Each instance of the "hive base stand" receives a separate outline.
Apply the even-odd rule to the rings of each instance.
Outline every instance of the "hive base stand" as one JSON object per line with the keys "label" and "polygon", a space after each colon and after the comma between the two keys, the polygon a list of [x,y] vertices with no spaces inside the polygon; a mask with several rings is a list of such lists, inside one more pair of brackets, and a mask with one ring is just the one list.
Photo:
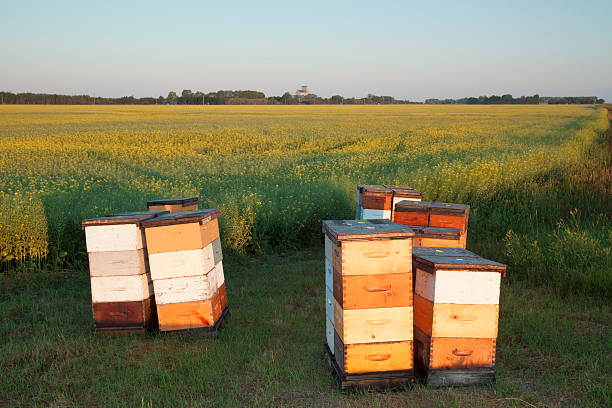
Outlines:
{"label": "hive base stand", "polygon": [[428,371],[418,367],[416,371],[417,376],[417,380],[421,382],[428,387],[451,387],[487,385],[494,384],[496,380],[494,368],[477,368],[466,370],[432,370]]}
{"label": "hive base stand", "polygon": [[325,359],[332,372],[337,379],[339,383],[341,390],[345,390],[357,388],[382,389],[399,388],[409,386],[414,382],[414,375],[413,370],[408,370],[384,372],[349,374],[342,373],[338,365],[327,344],[323,344],[323,350]]}

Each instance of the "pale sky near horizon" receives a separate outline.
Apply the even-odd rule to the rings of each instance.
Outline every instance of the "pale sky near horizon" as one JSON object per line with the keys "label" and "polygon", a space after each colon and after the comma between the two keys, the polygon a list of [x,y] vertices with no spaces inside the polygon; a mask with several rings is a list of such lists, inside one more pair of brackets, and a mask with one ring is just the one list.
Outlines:
{"label": "pale sky near horizon", "polygon": [[411,1],[242,1],[176,1],[0,1],[0,90],[15,92],[35,92],[108,96],[166,96],[171,89],[179,93],[184,89],[208,92],[224,89],[249,89],[262,91],[268,96],[295,91],[301,84],[307,84],[312,92],[325,97],[336,95],[363,97],[369,93],[419,101],[431,97],[442,98],[498,94],[556,96],[596,95],[612,102],[612,1]]}

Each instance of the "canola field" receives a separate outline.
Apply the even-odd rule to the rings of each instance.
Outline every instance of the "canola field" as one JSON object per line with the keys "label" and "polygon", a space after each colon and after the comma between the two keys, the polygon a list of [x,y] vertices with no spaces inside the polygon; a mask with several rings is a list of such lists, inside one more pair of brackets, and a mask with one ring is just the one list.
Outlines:
{"label": "canola field", "polygon": [[[353,219],[356,184],[407,184],[423,192],[425,200],[464,202],[472,205],[471,223],[485,223],[478,215],[479,203],[489,202],[497,194],[532,179],[566,168],[580,160],[586,147],[608,126],[605,110],[592,107],[564,106],[151,106],[0,106],[0,255],[3,261],[85,258],[80,220],[121,211],[144,210],[148,199],[200,196],[200,208],[220,207],[223,245],[228,250],[251,254],[300,248],[321,243],[321,219]],[[515,231],[503,227],[495,233],[512,241]],[[467,246],[478,244],[473,233]]]}

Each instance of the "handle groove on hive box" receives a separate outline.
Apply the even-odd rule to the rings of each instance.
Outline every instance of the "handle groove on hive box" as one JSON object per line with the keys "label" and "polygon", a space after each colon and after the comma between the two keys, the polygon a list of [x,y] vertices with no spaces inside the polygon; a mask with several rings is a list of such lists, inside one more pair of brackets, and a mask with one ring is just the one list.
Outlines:
{"label": "handle groove on hive box", "polygon": [[452,354],[453,354],[460,357],[465,357],[470,356],[474,353],[473,352],[472,350],[468,350],[460,351],[458,349],[454,349],[452,352]]}
{"label": "handle groove on hive box", "polygon": [[385,325],[390,323],[391,321],[388,319],[382,319],[380,320],[368,320],[367,319],[366,324],[371,325]]}
{"label": "handle groove on hive box", "polygon": [[372,361],[383,361],[387,360],[392,356],[389,354],[372,354],[374,355],[370,355],[366,356],[366,359]]}

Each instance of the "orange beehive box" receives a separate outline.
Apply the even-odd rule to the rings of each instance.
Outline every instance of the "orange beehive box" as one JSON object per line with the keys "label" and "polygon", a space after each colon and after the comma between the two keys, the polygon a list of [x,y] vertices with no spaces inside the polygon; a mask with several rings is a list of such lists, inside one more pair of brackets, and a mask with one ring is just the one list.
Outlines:
{"label": "orange beehive box", "polygon": [[178,331],[196,329],[215,329],[227,310],[227,296],[223,268],[218,221],[219,209],[209,209],[167,214],[152,220],[142,221],[147,241],[152,280],[155,291],[160,331]]}
{"label": "orange beehive box", "polygon": [[198,197],[191,197],[189,198],[165,199],[148,201],[147,204],[149,211],[156,211],[163,210],[168,211],[172,213],[176,212],[193,211],[198,209]]}
{"label": "orange beehive box", "polygon": [[460,229],[435,227],[421,227],[411,226],[415,233],[414,243],[413,247],[448,247],[463,248],[465,243],[461,238],[461,233]]}
{"label": "orange beehive box", "polygon": [[340,380],[342,388],[367,385],[378,386],[409,383],[413,380],[412,291],[412,238],[415,234],[410,228],[393,223],[389,220],[342,220],[323,222],[323,230],[331,248],[331,258],[333,290],[326,289],[326,303],[327,327],[333,327],[332,331],[327,331],[327,343],[325,347],[328,362]]}
{"label": "orange beehive box", "polygon": [[427,385],[433,386],[448,385],[465,385],[489,383],[495,381],[495,350],[498,327],[500,280],[506,269],[505,265],[482,258],[465,249],[440,247],[438,248],[413,248],[414,288],[414,314],[415,364],[425,375]]}

